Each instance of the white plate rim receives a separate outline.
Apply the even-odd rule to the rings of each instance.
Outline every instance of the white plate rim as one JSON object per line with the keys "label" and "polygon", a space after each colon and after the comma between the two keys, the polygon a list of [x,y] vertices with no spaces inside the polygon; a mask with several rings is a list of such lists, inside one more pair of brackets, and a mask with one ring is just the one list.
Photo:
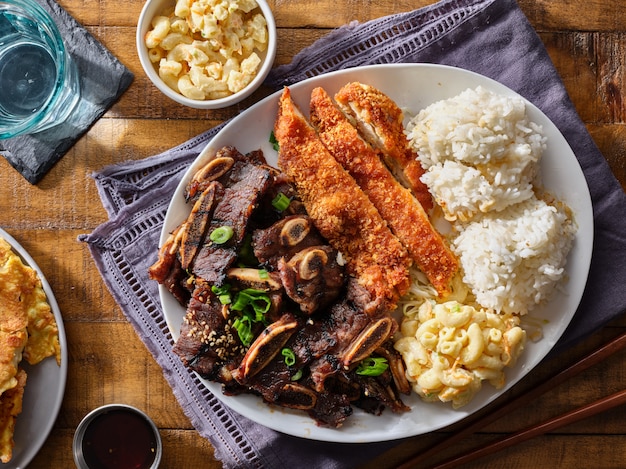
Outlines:
{"label": "white plate rim", "polygon": [[[14,437],[15,445],[11,461],[5,464],[0,463],[0,467],[13,468],[25,468],[37,454],[46,441],[55,423],[59,413],[65,392],[68,367],[68,359],[67,340],[62,315],[53,291],[43,272],[29,253],[19,242],[0,227],[0,237],[4,238],[11,246],[14,252],[20,256],[25,264],[34,269],[38,275],[57,324],[61,351],[61,363],[59,367],[54,357],[48,357],[38,364],[34,366],[23,364],[27,372],[27,381],[23,401],[23,411],[17,418]],[[50,398],[49,405],[45,405],[42,400],[46,395]],[[50,383],[40,379],[53,377],[54,382]]]}
{"label": "white plate rim", "polygon": [[[357,409],[342,428],[332,429],[317,426],[308,416],[265,404],[256,396],[223,396],[219,385],[200,378],[201,382],[221,401],[233,410],[260,424],[289,435],[321,441],[349,443],[381,442],[414,436],[447,427],[473,414],[493,401],[518,382],[528,373],[550,352],[569,324],[581,300],[591,261],[593,238],[593,210],[586,180],[574,153],[554,123],[532,103],[523,97],[531,119],[542,124],[548,137],[548,148],[541,165],[551,164],[567,172],[567,181],[576,183],[577,193],[572,200],[565,198],[565,203],[576,206],[575,215],[579,230],[568,260],[568,270],[574,264],[575,291],[556,296],[568,306],[556,325],[548,323],[543,330],[551,331],[540,342],[539,352],[526,362],[527,349],[515,368],[507,372],[507,382],[501,390],[495,390],[486,384],[470,404],[452,412],[449,404],[423,403],[415,396],[404,400],[423,411],[425,406],[437,406],[444,418],[408,425],[400,415],[397,424],[388,422],[391,411],[379,417],[369,416]],[[429,84],[430,88],[448,89],[447,80],[453,79],[463,82],[454,93],[443,94],[449,97],[478,84],[496,92],[511,96],[522,97],[501,83],[477,73],[451,66],[435,64],[387,64],[350,68],[310,78],[289,87],[293,98],[307,115],[308,92],[314,87],[331,85],[336,87],[351,80],[358,80],[379,87],[403,106],[402,100],[393,96],[415,90],[397,90],[397,78],[415,74],[436,80]],[[164,243],[170,232],[187,215],[189,208],[181,210],[181,202],[185,184],[205,160],[226,144],[232,144],[244,153],[260,148],[268,158],[273,150],[266,137],[251,147],[239,146],[242,133],[237,130],[244,121],[248,132],[251,125],[266,126],[268,138],[273,119],[269,124],[262,114],[270,109],[277,109],[279,90],[237,116],[215,135],[188,169],[175,192],[165,217],[160,243]],[[166,321],[174,339],[178,337],[180,315],[172,314],[173,298],[161,284],[159,291]],[[554,141],[565,155],[563,162],[549,156]],[[545,187],[550,190],[558,182],[559,174],[553,171],[543,176],[550,181]],[[441,98],[435,94],[418,100],[421,104],[413,112]],[[384,75],[396,86],[376,82]],[[556,299],[548,303],[544,309],[553,305]],[[528,348],[534,349],[535,344],[529,343]]]}

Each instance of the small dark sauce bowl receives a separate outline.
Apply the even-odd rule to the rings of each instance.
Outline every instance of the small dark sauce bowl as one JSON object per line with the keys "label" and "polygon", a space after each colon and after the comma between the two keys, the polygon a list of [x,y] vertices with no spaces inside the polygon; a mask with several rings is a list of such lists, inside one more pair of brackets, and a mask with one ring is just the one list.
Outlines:
{"label": "small dark sauce bowl", "polygon": [[73,456],[78,469],[158,469],[162,454],[162,444],[158,428],[146,414],[138,409],[131,406],[120,404],[111,404],[97,408],[85,416],[79,425],[75,433],[73,443]]}

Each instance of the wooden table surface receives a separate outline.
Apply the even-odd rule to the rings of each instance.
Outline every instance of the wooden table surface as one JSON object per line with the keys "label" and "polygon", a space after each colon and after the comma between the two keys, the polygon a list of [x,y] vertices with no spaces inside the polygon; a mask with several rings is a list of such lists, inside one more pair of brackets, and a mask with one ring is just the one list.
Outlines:
{"label": "wooden table surface", "polygon": [[[60,4],[135,73],[135,81],[121,98],[36,186],[31,186],[0,157],[0,225],[20,242],[36,260],[49,280],[63,313],[69,348],[69,369],[67,387],[60,414],[52,432],[30,468],[74,468],[71,448],[74,431],[81,418],[92,408],[115,401],[138,406],[150,414],[158,426],[164,443],[163,468],[221,468],[208,441],[199,436],[183,413],[159,368],[142,344],[105,287],[86,246],[76,240],[78,235],[90,232],[107,218],[89,174],[111,163],[145,158],[174,146],[232,116],[259,98],[258,94],[236,108],[218,111],[200,111],[184,108],[168,100],[150,84],[141,69],[135,50],[135,25],[143,2],[139,0],[59,0]],[[623,98],[626,91],[626,11],[621,0],[520,0],[520,5],[546,45],[578,111],[621,184],[626,188],[626,109]],[[469,465],[477,468],[598,467],[623,468],[626,460],[626,408],[620,408],[534,439]],[[279,35],[277,64],[289,63],[294,54],[332,29],[354,20],[364,21],[428,5],[430,0],[289,0],[272,0]],[[620,353],[563,385],[527,407],[494,424],[459,445],[458,449],[474,446],[622,389],[626,381],[625,352]],[[626,329],[626,320],[619,319],[555,360],[541,365],[512,391],[520,393],[596,346]],[[442,439],[445,431],[404,440],[397,448],[366,467],[373,468],[392,467],[416,451]],[[453,455],[452,449],[440,458]]]}

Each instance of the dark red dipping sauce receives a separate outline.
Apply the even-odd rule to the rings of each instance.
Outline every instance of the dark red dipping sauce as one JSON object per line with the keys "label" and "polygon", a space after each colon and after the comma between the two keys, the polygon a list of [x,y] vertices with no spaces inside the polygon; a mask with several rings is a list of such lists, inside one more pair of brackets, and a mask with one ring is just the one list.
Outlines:
{"label": "dark red dipping sauce", "polygon": [[149,469],[155,460],[157,449],[157,441],[150,423],[143,417],[130,411],[117,409],[108,411],[96,417],[89,424],[85,432],[82,445],[84,459],[90,469]]}

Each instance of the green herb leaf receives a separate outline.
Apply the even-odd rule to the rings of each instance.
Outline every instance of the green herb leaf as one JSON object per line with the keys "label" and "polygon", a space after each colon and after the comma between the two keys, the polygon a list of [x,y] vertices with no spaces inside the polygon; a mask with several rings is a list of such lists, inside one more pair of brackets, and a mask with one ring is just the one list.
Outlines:
{"label": "green herb leaf", "polygon": [[273,131],[271,131],[269,139],[269,141],[272,145],[272,146],[275,151],[279,151],[279,144],[277,140]]}
{"label": "green herb leaf", "polygon": [[360,362],[357,368],[356,373],[360,375],[367,376],[378,376],[388,369],[388,364],[386,359],[381,357],[368,357]]}

